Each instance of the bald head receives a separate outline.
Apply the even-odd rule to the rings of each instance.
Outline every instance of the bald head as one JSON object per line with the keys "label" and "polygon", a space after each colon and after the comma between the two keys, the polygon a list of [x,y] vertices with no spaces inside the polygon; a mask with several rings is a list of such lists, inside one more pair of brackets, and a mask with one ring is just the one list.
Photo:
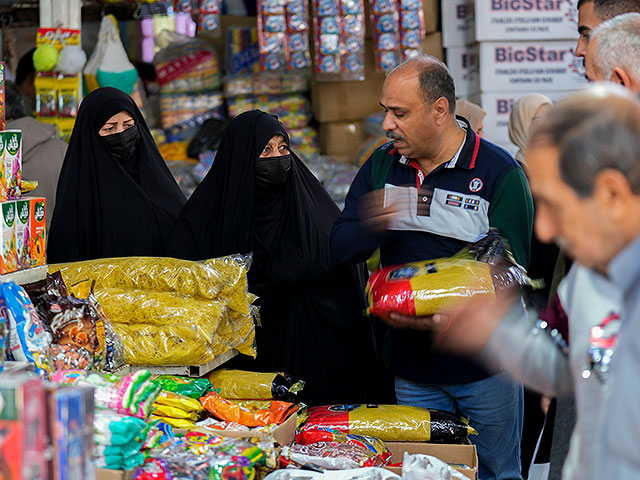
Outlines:
{"label": "bald head", "polygon": [[529,148],[537,148],[544,145],[559,149],[559,168],[563,181],[568,185],[581,197],[586,197],[592,194],[596,177],[603,169],[614,169],[624,174],[633,192],[640,192],[640,163],[637,159],[640,151],[640,102],[627,91],[614,85],[597,84],[589,89],[578,93],[561,102],[547,113],[531,134]]}
{"label": "bald head", "polygon": [[426,105],[431,105],[437,100],[442,97],[446,99],[448,103],[450,113],[455,114],[455,87],[453,79],[448,69],[445,64],[435,57],[428,55],[420,55],[409,59],[399,65],[389,73],[388,77],[417,74],[421,97],[422,97]]}

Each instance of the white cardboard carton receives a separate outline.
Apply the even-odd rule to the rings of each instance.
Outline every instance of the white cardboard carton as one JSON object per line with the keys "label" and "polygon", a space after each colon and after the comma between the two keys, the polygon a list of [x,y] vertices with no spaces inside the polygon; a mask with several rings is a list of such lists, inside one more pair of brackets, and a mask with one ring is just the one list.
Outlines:
{"label": "white cardboard carton", "polygon": [[574,56],[575,41],[557,41],[553,42],[539,41],[528,42],[490,42],[480,44],[480,86],[479,91],[486,92],[529,91],[535,92],[576,90],[586,85],[582,60]]}
{"label": "white cardboard carton", "polygon": [[475,42],[475,28],[473,0],[442,0],[441,7],[442,26],[443,36],[443,46],[444,48],[468,45]]}
{"label": "white cardboard carton", "polygon": [[577,0],[478,0],[475,4],[476,41],[489,41],[554,40],[577,39]]}
{"label": "white cardboard carton", "polygon": [[467,96],[473,93],[480,91],[480,68],[479,45],[466,46],[452,47],[446,49],[446,63],[454,80],[456,91],[456,96],[461,97]]}
{"label": "white cardboard carton", "polygon": [[[512,106],[518,99],[532,92],[524,92],[489,93],[480,93],[470,96],[469,100],[481,106],[486,113],[483,123],[483,133],[485,138],[506,148],[503,144],[510,143],[508,132],[508,124]],[[571,91],[556,91],[552,92],[542,92],[554,102],[562,99],[571,94]]]}

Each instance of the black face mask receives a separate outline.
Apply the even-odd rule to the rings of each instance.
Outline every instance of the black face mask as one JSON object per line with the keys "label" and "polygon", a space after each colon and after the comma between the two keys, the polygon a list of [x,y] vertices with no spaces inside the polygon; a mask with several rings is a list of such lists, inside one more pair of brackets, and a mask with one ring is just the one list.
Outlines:
{"label": "black face mask", "polygon": [[136,125],[134,125],[121,132],[101,137],[112,154],[119,162],[123,163],[129,160],[133,155],[137,146],[140,136]]}
{"label": "black face mask", "polygon": [[287,182],[292,166],[292,159],[291,155],[284,155],[284,156],[260,158],[256,161],[255,172],[255,178],[257,186],[261,188],[273,188],[281,186]]}

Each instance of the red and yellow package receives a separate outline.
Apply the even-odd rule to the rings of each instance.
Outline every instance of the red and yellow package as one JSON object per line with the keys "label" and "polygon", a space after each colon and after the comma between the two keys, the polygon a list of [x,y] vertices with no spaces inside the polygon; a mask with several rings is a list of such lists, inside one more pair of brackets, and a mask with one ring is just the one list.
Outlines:
{"label": "red and yellow package", "polygon": [[274,401],[268,402],[268,408],[259,408],[262,406],[253,406],[244,401],[242,406],[240,404],[221,397],[215,392],[210,392],[206,396],[201,398],[200,401],[204,408],[218,418],[226,421],[233,422],[250,427],[266,426],[272,424],[280,424],[293,413],[297,410],[298,406],[291,403],[279,401]]}
{"label": "red and yellow package", "polygon": [[46,239],[46,199],[42,197],[29,198],[30,204],[30,219],[29,226],[30,230],[29,235],[30,249],[30,263],[32,267],[37,266],[42,266],[46,264],[46,255],[45,251]]}

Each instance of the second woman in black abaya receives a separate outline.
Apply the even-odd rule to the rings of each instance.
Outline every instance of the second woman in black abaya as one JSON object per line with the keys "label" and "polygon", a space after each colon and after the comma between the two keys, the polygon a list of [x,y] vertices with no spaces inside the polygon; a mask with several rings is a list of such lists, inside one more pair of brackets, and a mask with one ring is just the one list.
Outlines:
{"label": "second woman in black abaya", "polygon": [[[303,394],[303,400],[312,405],[339,403],[363,403],[371,400],[367,388],[374,357],[372,331],[369,321],[361,315],[364,307],[363,286],[366,272],[359,266],[341,266],[333,264],[329,254],[329,234],[339,209],[317,180],[297,157],[288,151],[288,137],[284,128],[275,117],[260,111],[251,111],[236,117],[226,131],[211,170],[184,207],[168,250],[170,256],[196,260],[233,254],[254,252],[253,264],[249,272],[249,290],[259,297],[261,325],[256,328],[257,359],[233,359],[232,367],[260,371],[285,371],[307,382]],[[265,148],[281,148],[274,157],[259,158]],[[280,147],[270,142],[275,138],[281,138]]]}
{"label": "second woman in black abaya", "polygon": [[[139,110],[130,96],[114,88],[101,88],[88,95],[81,104],[59,178],[56,205],[52,220],[47,249],[49,264],[118,256],[155,256],[163,254],[185,199],[164,161]],[[110,120],[123,112],[128,119],[122,132],[110,133],[108,128]]]}

